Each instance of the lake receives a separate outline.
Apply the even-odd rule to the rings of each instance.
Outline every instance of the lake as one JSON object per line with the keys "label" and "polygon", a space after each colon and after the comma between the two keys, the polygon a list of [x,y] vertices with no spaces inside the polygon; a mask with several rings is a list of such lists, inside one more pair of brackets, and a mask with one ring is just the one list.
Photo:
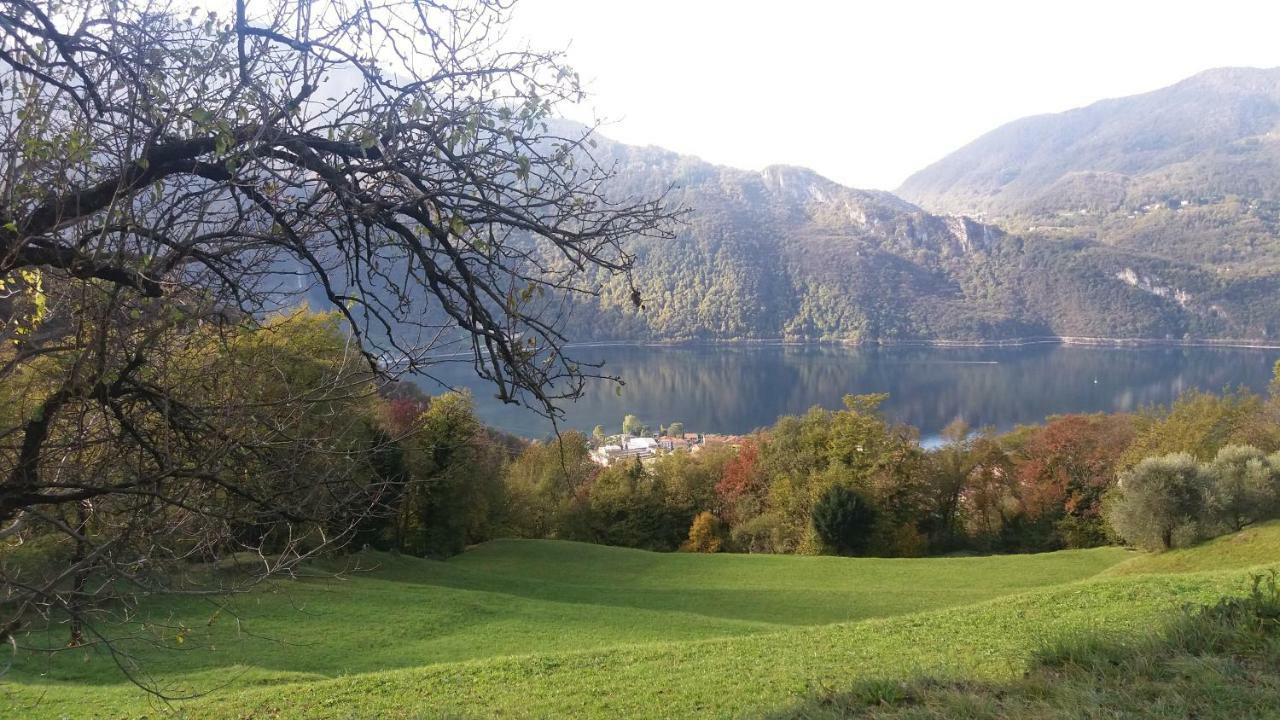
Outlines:
{"label": "lake", "polygon": [[[606,372],[621,376],[626,382],[619,395],[608,382],[593,383],[581,399],[568,407],[564,426],[589,431],[597,424],[618,432],[624,415],[630,412],[652,426],[681,420],[689,432],[744,433],[773,423],[780,415],[801,413],[813,405],[839,409],[844,394],[889,393],[883,408],[888,417],[917,427],[927,442],[953,419],[962,418],[974,427],[990,426],[1004,430],[1060,413],[1133,410],[1156,404],[1166,404],[1188,389],[1218,390],[1239,385],[1264,392],[1280,350],[1169,347],[1157,348],[1101,348],[1049,344],[1009,348],[954,348],[755,345],[599,346],[572,348],[571,356],[580,361],[604,362]],[[524,437],[543,438],[551,432],[550,423],[529,410],[496,402],[492,391],[472,375],[468,365],[441,365],[435,374],[444,383],[474,391],[478,415],[490,425]],[[430,392],[439,392],[439,386],[423,386]]]}

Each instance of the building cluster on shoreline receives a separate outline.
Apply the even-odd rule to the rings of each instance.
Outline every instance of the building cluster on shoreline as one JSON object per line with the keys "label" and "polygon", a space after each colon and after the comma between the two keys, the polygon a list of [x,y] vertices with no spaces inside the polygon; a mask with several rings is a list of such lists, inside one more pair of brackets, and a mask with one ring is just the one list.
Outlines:
{"label": "building cluster on shoreline", "polygon": [[608,437],[597,443],[593,443],[590,453],[591,459],[598,464],[606,467],[621,461],[633,461],[650,462],[662,455],[680,451],[696,453],[707,447],[726,446],[738,449],[743,441],[743,436],[733,435],[694,433],[684,433],[676,436],[670,435],[643,436],[624,433]]}

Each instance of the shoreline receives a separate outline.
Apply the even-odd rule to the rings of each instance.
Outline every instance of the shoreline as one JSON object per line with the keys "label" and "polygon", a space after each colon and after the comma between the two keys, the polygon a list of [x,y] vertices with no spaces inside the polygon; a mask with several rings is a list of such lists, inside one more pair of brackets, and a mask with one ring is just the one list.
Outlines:
{"label": "shoreline", "polygon": [[1029,337],[984,340],[832,340],[771,338],[653,340],[609,340],[566,343],[563,348],[620,347],[766,346],[789,347],[823,346],[868,347],[989,348],[1058,345],[1083,347],[1132,348],[1205,348],[1273,350],[1280,349],[1280,340],[1220,339],[1115,338],[1078,336],[1033,336]]}

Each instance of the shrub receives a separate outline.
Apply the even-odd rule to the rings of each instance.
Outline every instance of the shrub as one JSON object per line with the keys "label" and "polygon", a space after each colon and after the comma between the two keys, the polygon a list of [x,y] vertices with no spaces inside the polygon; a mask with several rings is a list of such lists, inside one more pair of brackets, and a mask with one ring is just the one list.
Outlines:
{"label": "shrub", "polygon": [[887,554],[894,557],[921,557],[927,554],[929,547],[928,538],[915,525],[907,523],[896,527],[890,532]]}
{"label": "shrub", "polygon": [[8,541],[0,543],[0,573],[10,582],[21,582],[27,585],[40,585],[54,581],[65,569],[72,560],[74,544],[63,534],[42,533],[29,538],[22,542]]}
{"label": "shrub", "polygon": [[1122,474],[1110,497],[1107,515],[1117,535],[1128,544],[1151,550],[1166,550],[1198,539],[1205,514],[1206,498],[1206,474],[1189,454],[1180,453],[1160,457],[1148,458],[1142,461],[1132,470]]}
{"label": "shrub", "polygon": [[1082,667],[1088,669],[1112,670],[1124,664],[1136,666],[1135,659],[1147,667],[1152,667],[1151,658],[1185,655],[1193,657],[1220,654],[1267,658],[1280,652],[1280,582],[1275,570],[1251,575],[1251,585],[1247,594],[1227,596],[1210,605],[1186,608],[1171,617],[1157,633],[1137,643],[1120,643],[1101,637],[1067,638],[1051,644],[1036,653],[1033,663],[1047,668]]}
{"label": "shrub", "polygon": [[865,551],[871,539],[876,516],[875,510],[867,500],[853,489],[843,485],[834,485],[826,490],[814,506],[812,514],[813,527],[820,541],[829,548],[842,555],[854,555]]}
{"label": "shrub", "polygon": [[708,511],[703,511],[696,516],[690,526],[688,540],[682,545],[681,549],[686,552],[715,553],[720,551],[722,543],[722,526],[718,518],[712,513]]}
{"label": "shrub", "polygon": [[782,530],[783,524],[781,518],[775,513],[771,512],[758,515],[736,526],[731,530],[730,537],[733,547],[737,550],[755,553],[771,553],[781,551],[783,545]]}
{"label": "shrub", "polygon": [[[1174,646],[1192,654],[1200,654],[1249,651],[1253,654],[1276,654],[1280,649],[1280,577],[1274,569],[1263,573],[1251,575],[1251,587],[1247,595],[1227,597],[1194,613],[1186,614],[1167,629],[1165,634]],[[1269,653],[1259,653],[1268,647]]]}

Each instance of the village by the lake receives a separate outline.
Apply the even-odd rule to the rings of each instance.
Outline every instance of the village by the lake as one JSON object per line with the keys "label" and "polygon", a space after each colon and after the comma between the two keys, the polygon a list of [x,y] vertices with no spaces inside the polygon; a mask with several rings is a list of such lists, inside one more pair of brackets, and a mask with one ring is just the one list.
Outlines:
{"label": "village by the lake", "polygon": [[637,430],[636,434],[623,433],[607,436],[593,434],[590,455],[592,461],[601,466],[606,467],[623,462],[640,462],[648,465],[662,455],[682,451],[696,454],[706,448],[720,447],[739,450],[744,440],[744,436],[709,433],[683,432],[676,435],[669,434],[666,428],[660,426],[656,432],[646,433],[644,428]]}

